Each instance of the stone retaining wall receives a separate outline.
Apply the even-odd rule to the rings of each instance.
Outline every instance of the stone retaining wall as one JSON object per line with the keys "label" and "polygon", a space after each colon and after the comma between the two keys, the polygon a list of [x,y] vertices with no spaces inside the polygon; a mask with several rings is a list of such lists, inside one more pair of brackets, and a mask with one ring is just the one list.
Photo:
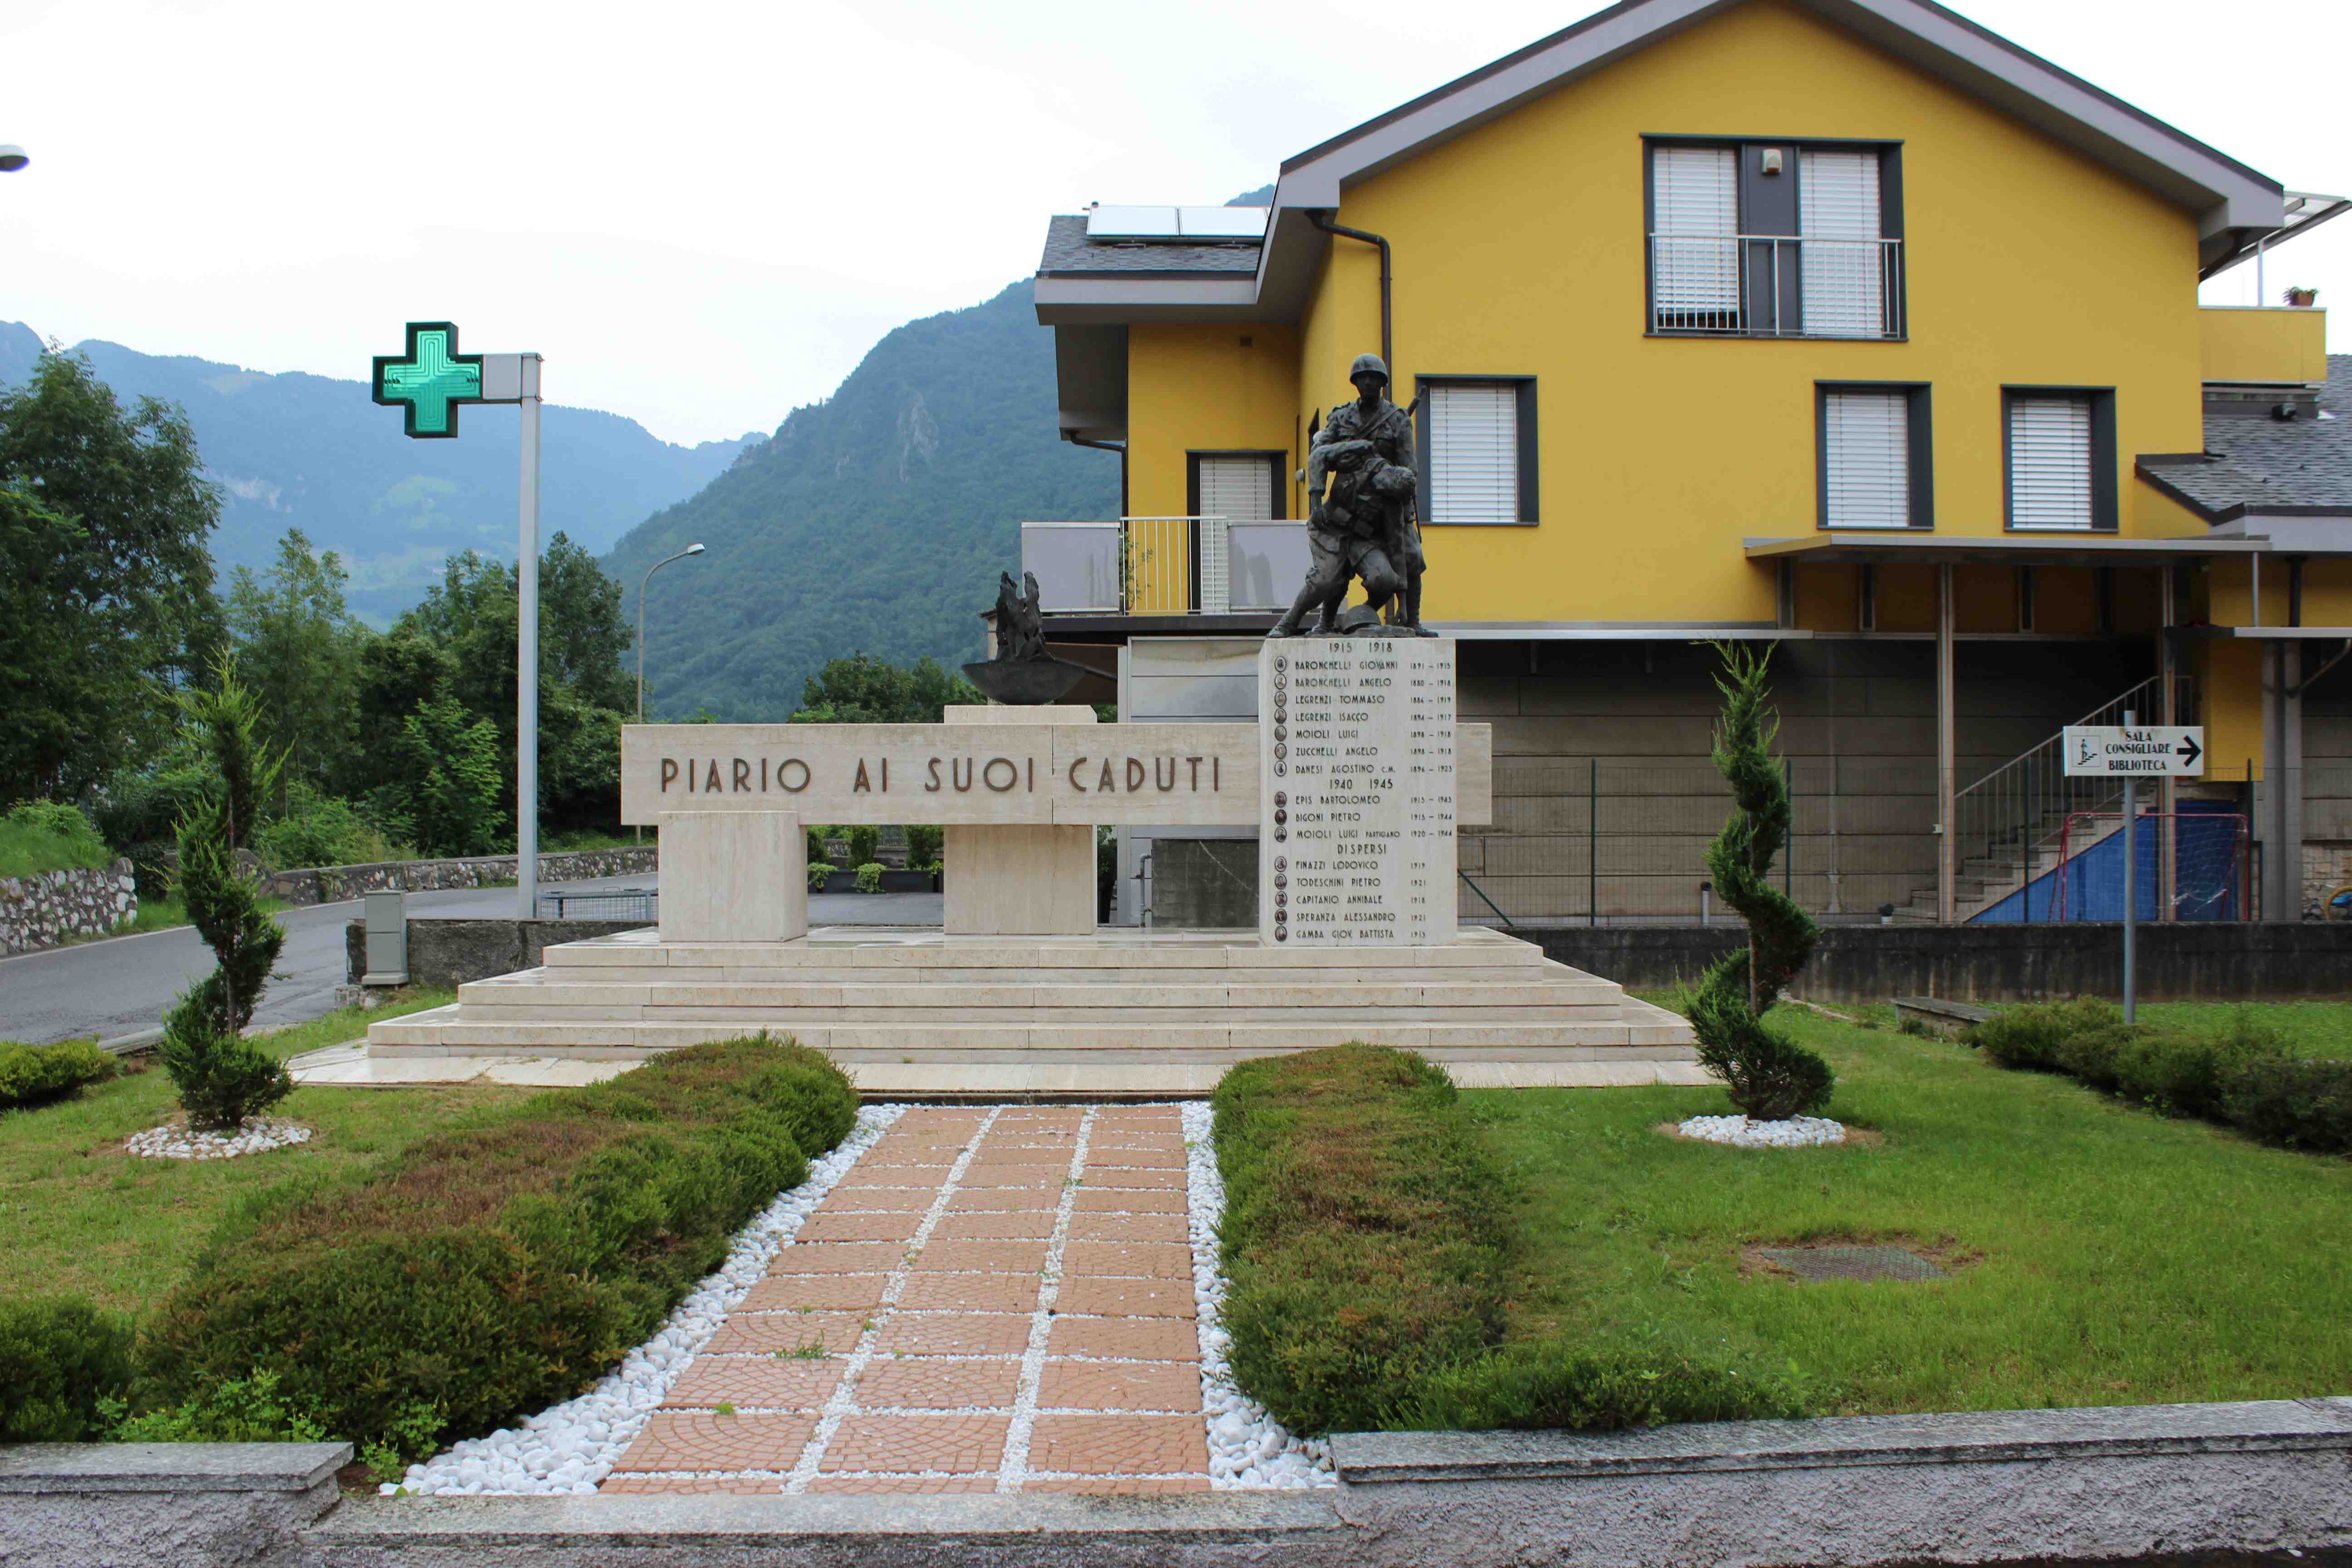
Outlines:
{"label": "stone retaining wall", "polygon": [[112,931],[134,914],[137,908],[132,865],[128,859],[117,859],[109,868],[50,871],[23,878],[0,879],[0,954],[16,954],[56,946],[69,937],[100,935]]}
{"label": "stone retaining wall", "polygon": [[1695,1425],[1613,1433],[1406,1433],[1336,1436],[1337,1489],[1153,1497],[780,1495],[336,1498],[331,1477],[352,1452],[346,1445],[103,1445],[0,1447],[0,1564],[16,1568],[766,1568],[786,1563],[821,1568],[1509,1568],[1574,1563],[1585,1568],[1849,1568],[1945,1563],[2210,1565],[2248,1561],[2339,1563],[2352,1547],[2352,1399],[2307,1400]]}
{"label": "stone retaining wall", "polygon": [[[482,887],[517,881],[519,857],[511,855],[311,868],[263,873],[261,892],[298,907],[344,900],[366,892],[398,887],[412,891]],[[540,880],[551,882],[629,875],[653,875],[656,866],[656,847],[648,845],[622,848],[544,854],[539,857]]]}
{"label": "stone retaining wall", "polygon": [[[511,917],[473,920],[439,918],[407,921],[409,984],[444,989],[541,966],[545,947],[644,929],[649,922],[644,920],[520,920]],[[353,920],[346,927],[347,981],[356,986],[366,970],[364,921]]]}

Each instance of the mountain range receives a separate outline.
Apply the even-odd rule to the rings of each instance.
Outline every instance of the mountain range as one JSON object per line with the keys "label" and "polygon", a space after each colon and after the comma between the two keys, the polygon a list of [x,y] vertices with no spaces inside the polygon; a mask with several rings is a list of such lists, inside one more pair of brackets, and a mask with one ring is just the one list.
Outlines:
{"label": "mountain range", "polygon": [[1000,572],[1020,572],[1020,522],[1116,517],[1119,458],[1058,439],[1052,331],[1035,321],[1032,280],[1023,279],[982,304],[909,322],[884,336],[828,400],[798,409],[703,490],[633,529],[604,561],[634,611],[643,573],[655,560],[701,542],[708,553],[670,566],[656,581],[647,624],[648,714],[675,718],[701,710],[731,721],[781,721],[801,703],[803,681],[832,658],[863,651],[903,663],[927,655],[952,667],[984,656],[981,612],[993,605]]}
{"label": "mountain range", "polygon": [[[221,488],[225,508],[212,547],[224,581],[231,566],[267,564],[287,529],[299,526],[319,549],[338,551],[351,574],[348,599],[354,613],[380,626],[420,599],[449,552],[469,548],[509,561],[517,545],[517,419],[503,408],[474,411],[457,441],[406,438],[397,412],[373,405],[366,384],[299,373],[264,374],[204,359],[152,355],[95,339],[74,346],[125,404],[147,395],[181,405],[192,424],[209,477]],[[632,420],[600,411],[551,405],[542,413],[541,537],[561,530],[593,552],[604,553],[633,525],[704,487],[761,437],[754,436],[688,447],[663,442]],[[43,347],[42,338],[24,323],[0,322],[0,384],[23,384]]]}

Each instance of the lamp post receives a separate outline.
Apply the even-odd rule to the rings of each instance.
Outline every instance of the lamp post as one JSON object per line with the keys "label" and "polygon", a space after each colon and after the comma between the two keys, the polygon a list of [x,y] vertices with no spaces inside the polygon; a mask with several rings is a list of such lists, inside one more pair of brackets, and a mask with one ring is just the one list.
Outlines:
{"label": "lamp post", "polygon": [[636,699],[636,723],[644,723],[645,657],[645,599],[652,575],[662,567],[677,560],[704,553],[705,545],[698,542],[682,551],[656,562],[647,571],[641,584],[638,626],[637,630],[638,663]]}
{"label": "lamp post", "polygon": [[[652,575],[663,566],[680,559],[703,553],[706,545],[698,542],[680,552],[658,561],[649,567],[641,584],[637,636],[638,665],[636,700],[636,722],[644,722],[645,602]],[[633,829],[635,841],[642,844],[642,824]]]}

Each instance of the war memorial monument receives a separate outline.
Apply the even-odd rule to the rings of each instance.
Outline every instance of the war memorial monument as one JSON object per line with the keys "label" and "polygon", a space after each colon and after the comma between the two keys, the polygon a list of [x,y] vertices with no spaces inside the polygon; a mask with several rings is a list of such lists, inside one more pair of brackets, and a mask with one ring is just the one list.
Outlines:
{"label": "war memorial monument", "polygon": [[[708,724],[627,726],[622,742],[622,821],[660,829],[658,927],[547,949],[543,967],[463,986],[455,1005],[372,1027],[373,1053],[622,1058],[766,1028],[829,1052],[868,1093],[1151,1095],[1203,1092],[1239,1057],[1368,1040],[1423,1051],[1470,1086],[1683,1081],[1696,1070],[1688,1026],[1500,931],[1457,924],[1456,833],[1491,821],[1492,731],[1456,721],[1454,642],[1419,626],[1422,570],[1405,415],[1385,400],[1386,369],[1368,354],[1353,367],[1359,399],[1336,409],[1309,448],[1311,570],[1259,653],[1256,723],[1097,723],[1092,708],[1055,702],[1081,671],[1046,652],[1034,581],[1000,584],[992,659],[965,667],[992,703],[949,707],[940,724]],[[1255,826],[1260,848],[1256,929],[1197,931],[1097,926],[1097,826]],[[805,824],[909,823],[941,823],[945,837],[944,918],[939,929],[809,926]],[[1358,582],[1369,603],[1339,607]]]}

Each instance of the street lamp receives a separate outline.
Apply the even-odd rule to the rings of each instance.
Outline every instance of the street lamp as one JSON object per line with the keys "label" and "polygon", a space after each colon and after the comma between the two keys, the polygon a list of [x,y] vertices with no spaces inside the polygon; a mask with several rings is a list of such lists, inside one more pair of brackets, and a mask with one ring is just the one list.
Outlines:
{"label": "street lamp", "polygon": [[[698,541],[681,552],[657,561],[647,570],[641,584],[637,640],[638,651],[638,666],[636,704],[636,721],[642,725],[644,719],[645,604],[652,575],[663,566],[675,561],[704,552],[705,545]],[[642,826],[635,829],[635,841],[642,844]]]}
{"label": "street lamp", "polygon": [[0,172],[14,172],[24,168],[29,163],[29,156],[20,145],[0,143]]}
{"label": "street lamp", "polygon": [[645,599],[652,575],[663,566],[680,559],[703,553],[706,545],[697,542],[685,550],[656,562],[647,571],[641,584],[639,622],[637,640],[639,652],[636,699],[636,722],[644,723],[645,648]]}

